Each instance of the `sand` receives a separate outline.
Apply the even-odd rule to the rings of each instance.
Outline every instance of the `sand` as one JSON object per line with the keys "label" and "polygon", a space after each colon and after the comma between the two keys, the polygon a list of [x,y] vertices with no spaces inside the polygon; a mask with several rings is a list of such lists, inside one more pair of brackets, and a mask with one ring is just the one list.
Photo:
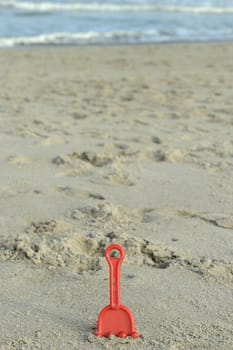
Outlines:
{"label": "sand", "polygon": [[[1,171],[0,182],[0,350],[56,349],[77,350],[81,349],[148,350],[229,350],[233,349],[233,87],[233,44],[198,44],[126,47],[56,48],[42,48],[1,50],[0,55],[0,167]],[[108,268],[104,255],[105,247],[114,242],[121,244],[127,252],[121,275],[121,302],[133,312],[137,330],[141,335],[140,339],[98,338],[93,335],[99,311],[109,303]]]}

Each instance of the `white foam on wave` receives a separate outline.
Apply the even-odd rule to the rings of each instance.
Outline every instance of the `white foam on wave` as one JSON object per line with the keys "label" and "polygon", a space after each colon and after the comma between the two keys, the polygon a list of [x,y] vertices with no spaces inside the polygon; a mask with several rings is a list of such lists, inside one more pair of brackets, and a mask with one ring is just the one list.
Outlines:
{"label": "white foam on wave", "polygon": [[18,2],[8,0],[10,1],[4,1],[0,2],[0,7],[13,8],[28,11],[48,12],[49,11],[149,11],[155,9],[155,6],[151,5],[147,5],[127,4],[123,5],[119,4],[105,4],[93,3],[89,4],[81,3],[66,3],[68,4],[61,3],[57,3],[43,2],[39,3],[23,2]]}
{"label": "white foam on wave", "polygon": [[68,4],[60,3],[44,2],[36,3],[28,2],[24,1],[4,0],[0,2],[0,8],[10,8],[22,10],[26,11],[41,12],[66,11],[113,11],[132,11],[137,12],[141,11],[174,12],[186,13],[209,14],[216,14],[233,13],[233,7],[223,7],[199,6],[198,7],[190,6],[161,5],[142,4],[144,5],[134,4],[107,4],[93,3],[89,4],[74,2],[76,3],[66,3]]}
{"label": "white foam on wave", "polygon": [[233,7],[211,7],[205,6],[201,7],[185,6],[161,6],[160,9],[160,11],[171,12],[190,13],[203,14],[216,14],[233,13]]}
{"label": "white foam on wave", "polygon": [[158,33],[155,29],[142,32],[127,32],[123,31],[105,32],[95,32],[73,33],[60,33],[44,34],[33,36],[11,37],[0,37],[0,47],[28,46],[45,45],[68,45],[95,44],[118,43],[131,43],[151,41],[156,41],[156,37],[158,37]]}

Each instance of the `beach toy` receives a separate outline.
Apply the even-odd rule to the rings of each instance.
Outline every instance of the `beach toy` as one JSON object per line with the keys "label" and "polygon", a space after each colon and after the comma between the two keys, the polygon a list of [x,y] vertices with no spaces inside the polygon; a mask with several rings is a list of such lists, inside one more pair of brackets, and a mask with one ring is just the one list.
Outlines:
{"label": "beach toy", "polygon": [[[123,249],[120,245],[116,244],[112,244],[106,249],[105,253],[105,257],[109,265],[110,277],[110,304],[101,310],[99,314],[97,326],[97,330],[95,335],[99,337],[109,337],[113,335],[123,338],[129,336],[138,339],[139,335],[135,329],[134,322],[134,318],[130,310],[125,306],[120,303],[120,271],[121,265],[125,257],[125,253]],[[119,257],[109,255],[114,252],[112,251],[116,251],[119,253]]]}

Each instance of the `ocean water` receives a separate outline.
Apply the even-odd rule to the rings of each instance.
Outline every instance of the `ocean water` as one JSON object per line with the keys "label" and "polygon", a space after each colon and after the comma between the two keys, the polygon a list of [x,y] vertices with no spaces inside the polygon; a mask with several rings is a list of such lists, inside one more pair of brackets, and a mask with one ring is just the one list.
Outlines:
{"label": "ocean water", "polygon": [[0,0],[0,47],[26,46],[33,45],[80,45],[103,44],[131,44],[169,42],[233,41],[233,0],[109,0]]}

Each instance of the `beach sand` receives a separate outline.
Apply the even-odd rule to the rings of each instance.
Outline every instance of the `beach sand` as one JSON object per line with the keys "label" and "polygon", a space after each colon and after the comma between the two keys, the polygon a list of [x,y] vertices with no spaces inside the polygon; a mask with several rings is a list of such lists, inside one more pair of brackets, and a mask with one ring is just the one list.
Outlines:
{"label": "beach sand", "polygon": [[[0,350],[30,349],[73,350],[90,349],[223,350],[233,350],[233,75],[233,44],[197,44],[125,47],[43,48],[0,50],[0,167],[1,171],[0,182]],[[109,302],[108,266],[103,254],[105,249],[112,241],[121,244],[127,253],[121,272],[121,302],[132,310],[140,339],[98,338],[93,335],[99,311]]]}

